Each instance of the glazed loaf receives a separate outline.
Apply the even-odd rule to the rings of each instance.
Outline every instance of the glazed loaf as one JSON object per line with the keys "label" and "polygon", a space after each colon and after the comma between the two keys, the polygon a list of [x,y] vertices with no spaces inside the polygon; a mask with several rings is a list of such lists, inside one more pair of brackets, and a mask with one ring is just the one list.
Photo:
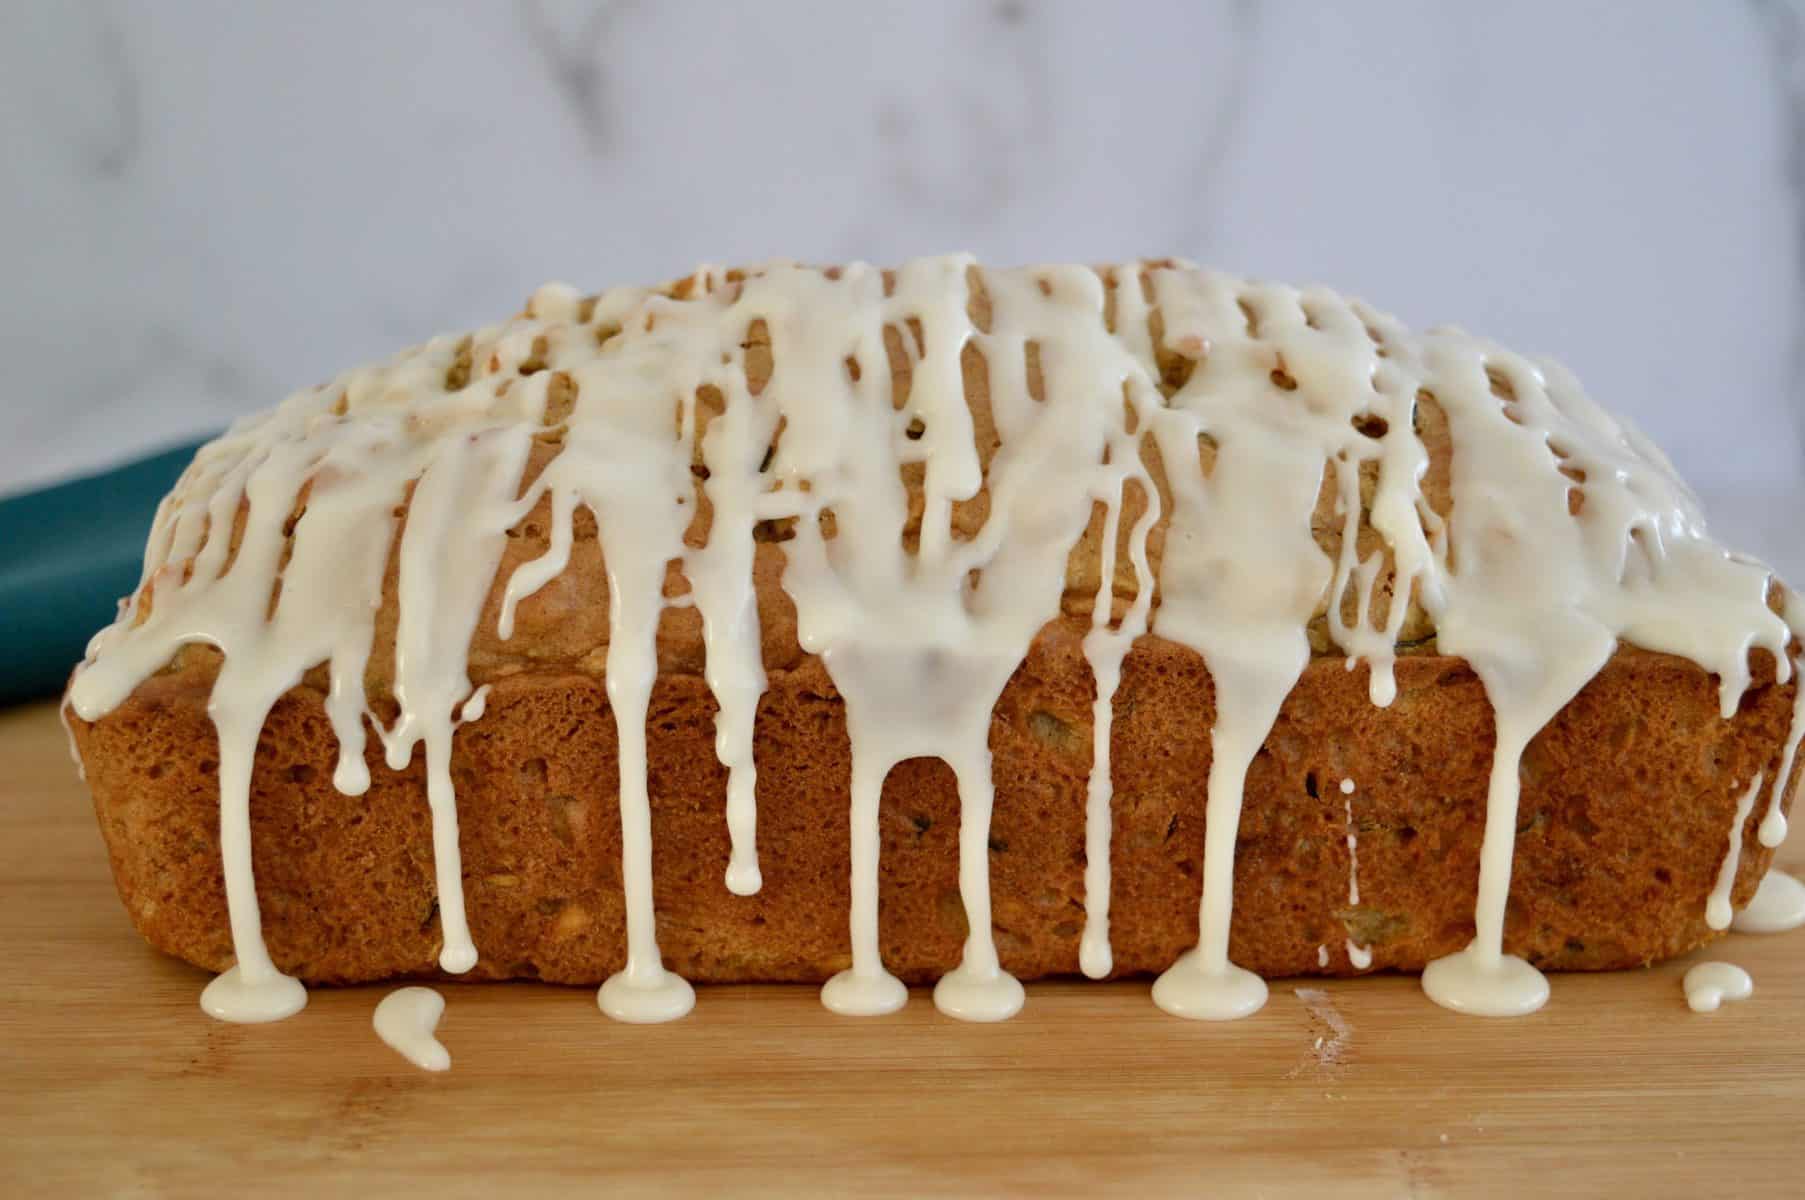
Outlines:
{"label": "glazed loaf", "polygon": [[305,393],[205,449],[158,516],[141,587],[76,675],[69,719],[128,913],[153,946],[214,971],[258,962],[312,983],[438,974],[662,986],[660,965],[691,981],[974,978],[1167,973],[1195,945],[1200,980],[1423,967],[1471,951],[1563,970],[1626,967],[1683,952],[1711,937],[1707,900],[1744,904],[1767,866],[1796,782],[1798,605],[1762,566],[1716,548],[1660,452],[1595,408],[1566,374],[1451,331],[1417,337],[1359,303],[1157,263],[994,272],[956,258],[878,270],[702,272],[676,285],[587,296],[547,288],[510,324],[435,343]]}

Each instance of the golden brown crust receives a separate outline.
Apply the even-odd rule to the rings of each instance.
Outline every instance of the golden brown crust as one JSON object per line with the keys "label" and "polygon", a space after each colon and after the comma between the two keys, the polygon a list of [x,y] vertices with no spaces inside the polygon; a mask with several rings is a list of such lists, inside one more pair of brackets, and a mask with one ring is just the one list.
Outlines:
{"label": "golden brown crust", "polygon": [[[1250,773],[1236,866],[1232,958],[1268,976],[1350,972],[1345,939],[1372,945],[1374,969],[1414,970],[1469,939],[1493,727],[1481,684],[1459,660],[1419,654],[1398,663],[1399,698],[1386,710],[1369,703],[1366,674],[1319,657],[1294,692]],[[1766,662],[1732,722],[1718,719],[1716,682],[1687,662],[1626,647],[1529,747],[1505,947],[1547,968],[1598,969],[1642,964],[1686,951],[1711,937],[1702,919],[1740,791],[1757,771],[1777,772],[1794,686],[1773,684]],[[840,700],[817,659],[779,655],[757,727],[763,891],[747,898],[726,891],[725,773],[713,755],[713,702],[698,675],[676,670],[659,679],[649,723],[658,933],[667,964],[696,981],[817,980],[848,964],[848,743]],[[484,720],[458,730],[454,758],[470,924],[483,958],[470,977],[597,982],[625,959],[614,728],[599,674],[525,663],[497,680]],[[345,983],[437,973],[431,849],[420,762],[391,773],[372,752],[370,794],[346,798],[330,783],[336,750],[317,690],[303,685],[276,705],[258,748],[252,807],[256,876],[269,948],[277,964],[311,982]],[[72,721],[123,900],[140,932],[157,948],[216,971],[232,961],[218,851],[213,734],[204,710],[213,668],[199,656],[150,680],[100,722]],[[998,704],[990,735],[998,793],[991,850],[996,939],[1005,966],[1024,978],[1075,973],[1083,918],[1083,828],[1093,689],[1079,644],[1084,624],[1068,619],[1048,626]],[[1160,971],[1195,941],[1213,689],[1199,657],[1150,636],[1128,658],[1115,709],[1112,937],[1118,974]],[[880,922],[885,963],[906,981],[928,981],[957,963],[964,930],[956,873],[957,807],[950,770],[932,760],[910,760],[893,771],[883,794]],[[1762,804],[1747,825],[1734,899],[1745,903],[1772,855],[1754,838]],[[1342,778],[1353,778],[1361,905],[1350,908]]]}

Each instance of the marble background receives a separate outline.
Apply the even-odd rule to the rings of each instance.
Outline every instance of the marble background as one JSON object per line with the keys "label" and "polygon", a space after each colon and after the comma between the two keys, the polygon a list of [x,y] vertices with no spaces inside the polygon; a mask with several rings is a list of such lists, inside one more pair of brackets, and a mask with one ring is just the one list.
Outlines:
{"label": "marble background", "polygon": [[1420,323],[1453,322],[1567,361],[1605,402],[1631,414],[1674,454],[1730,535],[1805,577],[1805,117],[1805,9],[1785,3],[1091,3],[508,3],[16,2],[0,5],[0,493],[42,483],[216,426],[348,365],[428,335],[502,316],[548,277],[589,285],[677,276],[699,261],[895,259],[960,247],[1003,262],[1177,254],[1255,275],[1331,283]]}

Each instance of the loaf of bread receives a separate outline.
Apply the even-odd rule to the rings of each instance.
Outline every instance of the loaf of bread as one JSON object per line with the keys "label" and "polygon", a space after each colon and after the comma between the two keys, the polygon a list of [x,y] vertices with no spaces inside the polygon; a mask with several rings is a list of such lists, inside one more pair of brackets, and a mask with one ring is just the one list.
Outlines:
{"label": "loaf of bread", "polygon": [[996,1020],[1020,1007],[1024,978],[1160,974],[1154,999],[1181,1015],[1227,1018],[1258,1009],[1266,977],[1420,969],[1433,999],[1471,1012],[1530,1012],[1548,995],[1539,971],[1642,965],[1701,945],[1752,895],[1785,829],[1804,705],[1792,670],[1805,609],[1761,564],[1720,549],[1660,451],[1591,403],[1567,373],[1449,329],[1419,335],[1329,291],[1254,284],[1170,262],[992,271],[952,257],[877,269],[702,271],[673,286],[582,295],[548,286],[510,323],[426,345],[295,396],[205,448],[158,514],[142,583],[72,681],[69,717],[127,912],[151,945],[215,972],[210,1012],[263,1020],[300,1007],[301,985],[444,975],[604,984],[603,1009],[630,1021],[679,1016],[695,981],[819,981],[836,1012],[888,1012],[919,982],[953,1015]]}

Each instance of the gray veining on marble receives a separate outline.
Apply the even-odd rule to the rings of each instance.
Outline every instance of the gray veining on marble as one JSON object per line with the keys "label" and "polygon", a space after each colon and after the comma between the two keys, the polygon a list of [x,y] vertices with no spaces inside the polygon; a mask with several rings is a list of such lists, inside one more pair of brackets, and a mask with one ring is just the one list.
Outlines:
{"label": "gray veining on marble", "polygon": [[623,4],[609,0],[557,5],[541,0],[520,0],[521,22],[534,51],[543,57],[548,73],[593,152],[605,153],[612,143],[611,131],[618,99],[610,94],[604,53]]}
{"label": "gray veining on marble", "polygon": [[103,178],[117,178],[132,165],[140,147],[141,129],[139,115],[140,87],[136,71],[129,57],[122,33],[117,24],[103,16],[94,31],[100,78],[110,101],[111,117],[106,138],[92,150],[94,171]]}
{"label": "gray veining on marble", "polygon": [[1805,564],[1805,539],[1790,531],[1805,484],[1805,23],[1799,3],[1512,4],[1117,3],[934,0],[895,6],[773,0],[754,5],[583,0],[365,4],[43,2],[0,5],[0,279],[0,493],[199,433],[396,345],[503,315],[545,278],[592,285],[679,275],[700,261],[873,259],[965,248],[998,262],[1178,254],[1256,275],[1333,284],[1421,324],[1447,320],[1570,362],[1597,395],[1647,428],[1759,551]]}
{"label": "gray veining on marble", "polygon": [[1196,134],[1189,152],[1191,168],[1182,193],[1186,197],[1183,223],[1176,228],[1173,245],[1187,247],[1186,254],[1196,261],[1210,261],[1219,214],[1213,199],[1225,174],[1225,160],[1236,136],[1242,131],[1246,111],[1256,84],[1252,72],[1261,59],[1256,39],[1260,28],[1260,7],[1256,0],[1236,0],[1229,9],[1225,30],[1230,48],[1227,72],[1222,76],[1221,93],[1211,108],[1208,122]]}
{"label": "gray veining on marble", "polygon": [[[1798,0],[1752,0],[1753,10],[1768,40],[1769,60],[1784,131],[1785,181],[1794,230],[1792,286],[1795,296],[1805,297],[1805,4]],[[1805,462],[1805,382],[1805,346],[1805,301],[1793,306],[1790,336],[1793,374],[1792,411],[1801,459]]]}

